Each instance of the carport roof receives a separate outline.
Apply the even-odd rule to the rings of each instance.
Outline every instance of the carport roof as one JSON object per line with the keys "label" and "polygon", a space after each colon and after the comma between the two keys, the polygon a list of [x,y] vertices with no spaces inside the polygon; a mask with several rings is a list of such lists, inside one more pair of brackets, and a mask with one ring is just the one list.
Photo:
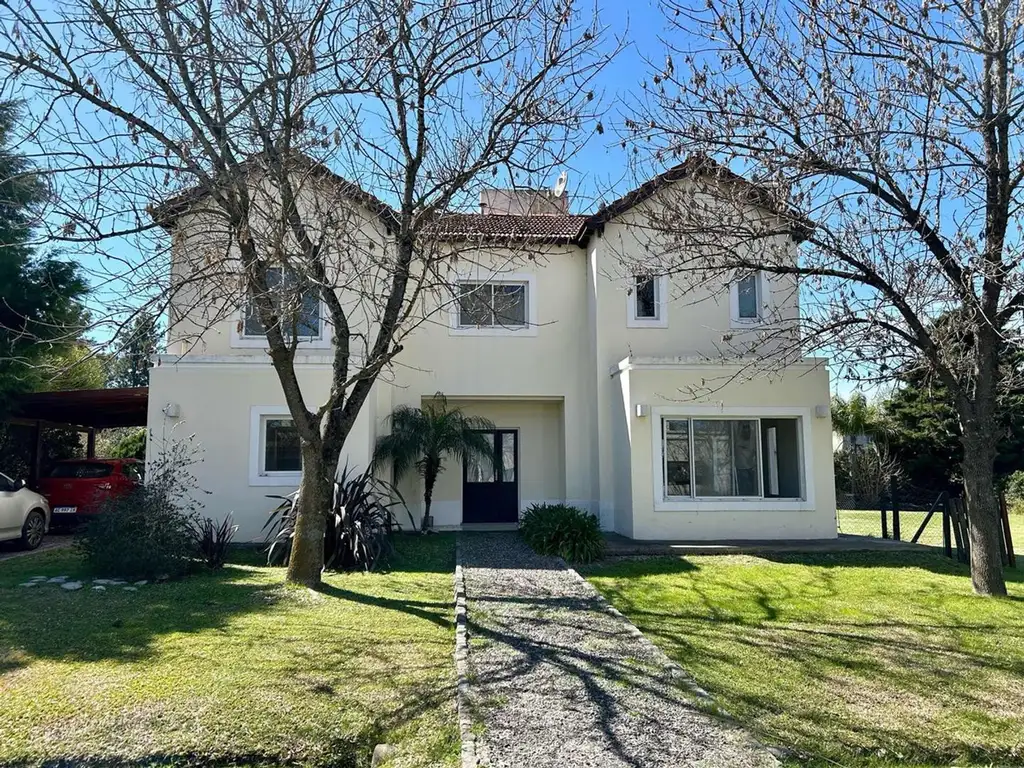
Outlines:
{"label": "carport roof", "polygon": [[147,422],[148,387],[116,388],[42,392],[25,394],[13,398],[11,420],[22,420],[39,421],[100,429],[116,427],[145,426]]}

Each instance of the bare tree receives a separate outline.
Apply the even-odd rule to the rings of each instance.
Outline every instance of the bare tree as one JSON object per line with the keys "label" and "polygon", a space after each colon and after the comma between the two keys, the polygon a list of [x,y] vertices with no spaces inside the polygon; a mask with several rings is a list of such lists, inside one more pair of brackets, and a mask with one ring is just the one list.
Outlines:
{"label": "bare tree", "polygon": [[[147,297],[146,308],[171,311],[172,336],[179,351],[201,341],[204,331],[247,306],[245,319],[265,332],[270,357],[302,443],[301,499],[288,580],[315,585],[321,577],[324,517],[343,444],[376,378],[401,351],[404,336],[450,296],[446,269],[456,246],[446,240],[445,210],[467,203],[476,187],[495,178],[522,185],[573,154],[588,127],[588,113],[595,105],[592,81],[611,55],[595,19],[580,15],[571,0],[266,0],[72,0],[59,4],[19,0],[0,3],[0,59],[6,68],[5,92],[21,94],[36,120],[26,139],[40,148],[55,193],[48,236],[103,258],[103,292],[114,308],[126,295]],[[311,294],[326,307],[333,373],[331,393],[319,403],[310,403],[300,388],[295,364],[307,329],[304,301]],[[131,312],[107,312],[97,320],[119,329],[128,323]]]}
{"label": "bare tree", "polygon": [[[1018,0],[977,0],[970,2],[823,0],[710,0],[700,5],[664,0],[670,27],[667,59],[652,66],[652,78],[626,127],[628,138],[647,151],[640,156],[659,163],[686,156],[718,178],[714,184],[693,185],[649,224],[673,244],[659,255],[658,269],[678,275],[687,288],[733,282],[758,274],[799,287],[802,314],[799,337],[787,342],[794,352],[822,350],[840,364],[847,377],[867,383],[891,381],[921,365],[950,390],[959,416],[964,453],[963,473],[970,516],[972,582],[977,594],[1004,595],[997,502],[992,480],[997,443],[997,396],[1012,384],[1004,353],[1018,343],[1024,295],[1018,215],[1022,197],[1021,123],[1024,95],[1020,74],[1022,6]],[[764,324],[730,343],[748,351],[786,342],[782,324],[761,296]],[[797,256],[772,244],[785,234],[802,243]],[[744,215],[752,203],[765,212],[760,218]],[[726,166],[757,182],[741,184]]]}

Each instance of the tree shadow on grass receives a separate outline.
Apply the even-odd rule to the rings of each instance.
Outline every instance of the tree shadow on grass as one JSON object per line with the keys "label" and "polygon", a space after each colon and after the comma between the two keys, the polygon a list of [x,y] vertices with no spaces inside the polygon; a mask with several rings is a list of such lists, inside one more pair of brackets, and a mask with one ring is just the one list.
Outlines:
{"label": "tree shadow on grass", "polygon": [[[296,695],[314,695],[336,700],[339,711],[344,708],[347,721],[352,721],[354,711],[378,741],[383,740],[389,732],[441,707],[451,707],[454,720],[455,676],[451,653],[452,642],[417,642],[413,651],[407,637],[385,639],[369,634],[359,639],[331,640],[331,655],[300,653],[293,654],[293,662],[282,677],[282,686],[297,688]],[[367,692],[380,694],[371,696]]]}
{"label": "tree shadow on grass", "polygon": [[[787,565],[799,565],[825,569],[840,568],[868,568],[921,569],[937,575],[961,577],[969,581],[970,573],[968,565],[946,557],[935,548],[922,548],[918,550],[872,551],[855,551],[828,553],[760,552],[745,554],[712,555],[688,556],[634,556],[613,558],[577,569],[583,574],[609,578],[660,576],[700,571],[700,560],[721,558],[726,562],[735,558],[749,558],[753,561],[760,560]],[[1024,584],[1024,567],[1004,568],[1004,577],[1008,586]],[[1024,596],[1010,595],[1008,599],[1012,601],[1024,601]],[[822,585],[829,578],[822,576]]]}
{"label": "tree shadow on grass", "polygon": [[4,763],[4,768],[279,768],[283,766],[302,766],[306,768],[361,768],[368,764],[368,757],[374,746],[373,737],[362,734],[351,738],[334,738],[331,742],[329,759],[312,762],[299,758],[291,759],[265,752],[255,752],[212,755],[207,753],[166,752],[158,751],[135,757],[73,755],[49,757],[42,760],[9,761]]}
{"label": "tree shadow on grass", "polygon": [[[784,564],[800,564],[826,568],[841,567],[886,568],[917,568],[944,575],[970,576],[969,566],[954,559],[946,557],[939,548],[923,546],[917,549],[886,551],[858,551],[827,553],[760,552],[753,556],[763,559]],[[1024,583],[1024,567],[1004,568],[1004,577],[1008,583]]]}
{"label": "tree shadow on grass", "polygon": [[394,552],[381,572],[393,572],[454,573],[456,533],[452,532],[433,532],[426,534],[410,532],[402,532],[392,535]]}
{"label": "tree shadow on grass", "polygon": [[428,601],[383,597],[336,586],[325,582],[317,588],[317,592],[327,596],[360,604],[404,613],[419,619],[423,619],[443,628],[450,629],[454,628],[453,605],[452,601]]}
{"label": "tree shadow on grass", "polygon": [[65,591],[54,583],[28,589],[14,585],[0,589],[0,650],[0,674],[29,664],[35,659],[89,662],[109,660],[137,662],[152,656],[152,642],[160,636],[172,633],[196,633],[223,628],[240,615],[265,611],[272,607],[280,597],[280,585],[254,582],[250,571],[231,564],[219,570],[197,574],[182,580],[142,586],[135,592],[112,586],[103,591],[94,591],[87,585],[79,591]]}
{"label": "tree shadow on grass", "polygon": [[[646,634],[686,668],[693,669],[720,701],[769,740],[787,742],[799,749],[847,765],[888,754],[913,763],[946,764],[962,758],[994,764],[1020,764],[1021,754],[1012,734],[1024,732],[1024,723],[1007,720],[1006,709],[1020,711],[1021,697],[1007,692],[1024,677],[1024,662],[1003,657],[1000,653],[945,646],[914,625],[862,626],[855,622],[817,627],[710,622],[699,616],[677,615],[670,618],[638,614],[633,616]],[[966,719],[991,720],[1009,739],[971,726]]]}
{"label": "tree shadow on grass", "polygon": [[[872,764],[879,758],[945,764],[958,759],[1019,765],[1023,755],[1012,741],[1024,742],[1024,721],[1006,714],[1024,708],[1024,615],[1016,610],[1020,597],[993,601],[971,597],[968,568],[931,553],[861,553],[756,555],[760,560],[810,567],[803,571],[775,572],[767,562],[747,573],[739,562],[726,569],[684,563],[675,558],[615,563],[594,569],[606,594],[653,640],[685,668],[691,669],[724,705],[773,741],[787,741],[812,754],[826,752],[819,763]],[[919,568],[936,575],[957,577],[962,583],[879,571],[877,595],[856,568]],[[836,568],[851,569],[862,590],[854,596],[843,593],[849,583]],[[1020,583],[1022,574],[1008,570],[1008,583]],[[670,576],[668,580],[636,581],[645,576]]]}
{"label": "tree shadow on grass", "polygon": [[[247,644],[286,643],[287,652],[270,657],[268,670],[278,691],[286,697],[322,699],[319,709],[345,725],[338,737],[333,726],[325,731],[312,752],[238,753],[247,747],[212,741],[202,754],[177,753],[174,745],[155,740],[141,747],[153,753],[129,759],[119,755],[116,734],[110,734],[110,755],[74,755],[76,743],[24,765],[73,766],[245,766],[304,765],[337,768],[368,764],[371,750],[385,735],[448,705],[454,722],[454,673],[452,667],[453,607],[450,600],[434,599],[439,579],[430,572],[453,572],[454,540],[441,538],[425,546],[422,539],[403,545],[401,567],[410,575],[360,574],[328,576],[321,598],[283,586],[283,569],[255,569],[264,562],[258,548],[237,548],[228,567],[180,581],[140,587],[138,591],[66,592],[57,587],[20,588],[0,571],[0,603],[9,593],[19,605],[16,615],[0,610],[0,647],[12,647],[9,657],[0,652],[0,673],[5,662],[12,669],[43,659],[79,661],[146,662],[164,647],[155,641],[163,634],[195,633],[175,645],[169,663],[176,664],[181,653],[229,653],[226,664],[259,663],[245,656]],[[300,611],[336,606],[335,599],[380,609],[372,619],[386,625],[388,611],[402,612],[423,622],[406,622],[389,638],[367,630],[348,610],[311,614],[308,627],[317,640],[292,630],[274,634],[277,619],[296,621]],[[430,749],[449,749],[457,731],[454,726],[427,744]],[[231,627],[234,620],[281,604],[281,612]],[[52,573],[72,574],[74,564],[67,559],[49,564]],[[181,661],[181,675],[191,674],[187,657]],[[138,674],[147,675],[148,665],[141,665]]]}

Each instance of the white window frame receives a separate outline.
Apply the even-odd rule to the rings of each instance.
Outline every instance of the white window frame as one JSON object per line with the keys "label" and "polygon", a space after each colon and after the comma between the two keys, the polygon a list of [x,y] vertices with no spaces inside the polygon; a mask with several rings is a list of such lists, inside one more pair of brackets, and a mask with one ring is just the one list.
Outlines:
{"label": "white window frame", "polygon": [[[253,335],[245,334],[246,305],[249,300],[247,296],[238,311],[236,319],[232,326],[230,344],[231,348],[251,348],[268,349],[268,342],[265,334]],[[321,298],[319,316],[319,332],[318,336],[300,337],[297,346],[301,349],[323,349],[331,347],[331,339],[328,330],[329,324],[326,303]],[[268,269],[284,269],[281,267],[268,267]]]}
{"label": "white window frame", "polygon": [[652,318],[638,317],[636,311],[636,281],[642,275],[635,275],[630,278],[631,282],[630,290],[626,291],[626,310],[627,316],[626,323],[628,328],[668,328],[668,315],[669,281],[667,275],[654,276],[656,317]]}
{"label": "white window frame", "polygon": [[[689,406],[685,408],[665,406],[653,408],[651,416],[652,450],[652,480],[655,512],[702,511],[810,511],[815,510],[813,453],[809,448],[811,441],[812,408],[799,407],[747,407]],[[802,470],[800,479],[802,498],[741,497],[666,497],[664,491],[665,456],[662,436],[664,420],[702,420],[718,418],[726,420],[798,418],[799,459]],[[758,425],[759,486],[763,495],[763,458],[760,453],[760,421]],[[691,487],[696,490],[696,479],[693,475],[693,443],[692,438],[690,442],[691,462]]]}
{"label": "white window frame", "polygon": [[[449,336],[518,336],[529,337],[536,336],[538,332],[537,309],[538,304],[536,275],[529,273],[503,273],[476,272],[460,274],[456,279],[449,314]],[[460,321],[460,286],[464,283],[475,283],[492,285],[521,284],[526,287],[526,326],[461,326]]]}
{"label": "white window frame", "polygon": [[265,470],[266,424],[268,420],[285,418],[291,421],[292,417],[286,406],[274,405],[272,406],[252,406],[250,410],[250,427],[249,442],[250,446],[249,463],[249,486],[258,486],[294,487],[298,485],[302,477],[302,472],[269,472]]}
{"label": "white window frame", "polygon": [[753,273],[756,277],[758,316],[754,318],[741,318],[739,312],[739,296],[738,285],[741,278],[747,276],[752,273],[737,270],[729,284],[730,298],[730,317],[731,327],[738,328],[761,325],[765,323],[765,317],[771,306],[771,294],[770,285],[766,273],[762,271],[757,271]]}

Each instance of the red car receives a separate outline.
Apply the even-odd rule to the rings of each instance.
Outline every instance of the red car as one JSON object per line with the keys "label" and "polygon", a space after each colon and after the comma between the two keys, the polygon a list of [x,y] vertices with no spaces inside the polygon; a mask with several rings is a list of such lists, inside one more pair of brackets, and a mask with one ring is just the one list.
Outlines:
{"label": "red car", "polygon": [[143,462],[136,459],[74,459],[57,462],[48,477],[41,479],[39,491],[50,501],[53,523],[57,525],[79,521],[84,517],[97,513],[103,500],[124,494],[143,481]]}

